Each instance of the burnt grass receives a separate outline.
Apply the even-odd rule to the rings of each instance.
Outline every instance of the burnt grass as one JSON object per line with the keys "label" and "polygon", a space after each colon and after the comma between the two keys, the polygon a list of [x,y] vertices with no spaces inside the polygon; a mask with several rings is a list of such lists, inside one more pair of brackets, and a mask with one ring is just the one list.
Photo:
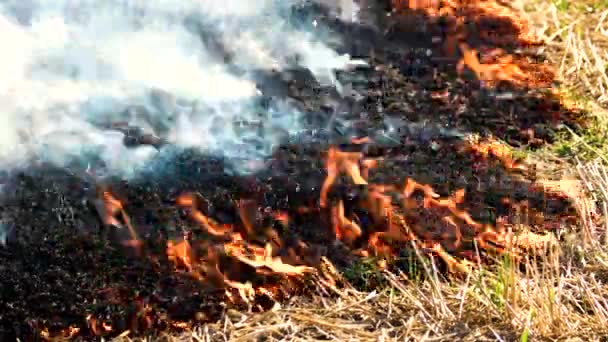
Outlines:
{"label": "burnt grass", "polygon": [[[433,43],[433,36],[445,36],[446,23],[417,12],[389,22],[381,18],[387,6],[378,0],[365,14],[377,27],[341,23],[328,17],[321,7],[297,9],[298,18],[313,17],[344,37],[344,45],[335,48],[370,61],[371,67],[338,74],[340,81],[353,87],[361,98],[340,97],[334,89],[321,87],[307,71],[296,68],[280,73],[261,71],[257,76],[266,95],[287,98],[305,113],[310,130],[290,139],[278,148],[261,171],[245,177],[232,172],[237,162],[185,150],[152,164],[148,172],[130,182],[107,178],[106,183],[121,201],[143,240],[146,256],[137,256],[117,242],[127,237],[116,228],[103,226],[93,205],[96,183],[82,172],[42,165],[11,173],[6,182],[1,214],[12,229],[5,246],[0,247],[0,338],[4,340],[40,338],[43,330],[59,332],[72,325],[80,328],[79,336],[87,340],[100,333],[100,321],[112,326],[109,337],[130,329],[133,334],[152,334],[166,330],[179,330],[171,322],[208,322],[220,319],[226,310],[224,291],[176,272],[164,254],[167,239],[181,237],[184,231],[193,231],[192,241],[205,241],[200,248],[218,242],[198,230],[185,211],[175,206],[175,198],[184,191],[198,191],[206,201],[203,212],[220,222],[240,225],[234,202],[241,198],[255,198],[260,208],[289,211],[292,220],[287,228],[264,217],[286,244],[278,253],[285,253],[299,238],[315,248],[302,254],[301,263],[317,266],[322,255],[328,257],[340,271],[348,273],[358,261],[345,246],[335,243],[326,212],[318,208],[319,190],[325,176],[324,154],[330,144],[342,144],[342,149],[362,149],[366,155],[383,155],[387,162],[370,173],[369,183],[400,184],[408,177],[431,186],[444,197],[463,187],[466,191],[465,206],[476,220],[491,223],[499,216],[512,216],[511,210],[500,199],[529,200],[531,209],[549,218],[572,213],[571,204],[554,194],[532,189],[535,174],[514,174],[497,161],[461,152],[461,136],[447,134],[444,128],[495,136],[518,146],[530,143],[525,132],[531,128],[543,143],[550,143],[556,132],[548,120],[558,112],[561,123],[580,130],[584,113],[574,113],[560,106],[560,100],[543,89],[525,89],[504,83],[497,91],[484,90],[471,74],[461,81],[454,72],[459,56],[445,56],[439,43]],[[358,212],[364,232],[360,245],[373,228],[366,226],[366,214],[353,205],[366,191],[342,178],[330,193],[330,200],[344,199],[347,213]],[[474,30],[517,30],[503,18],[485,18],[483,23],[471,22],[467,41],[472,47],[495,46],[495,42],[483,40]],[[231,279],[272,282],[281,280],[257,276],[252,270],[226,262],[222,264]],[[376,136],[377,143],[360,146],[347,144],[349,137]],[[408,129],[403,120],[434,123],[434,128]],[[279,300],[295,295],[311,295],[301,283]],[[263,230],[247,239],[262,246],[269,239]],[[381,130],[389,123],[399,129],[383,141]],[[497,99],[496,92],[512,93],[512,99]],[[514,53],[517,41],[499,47]],[[447,91],[447,98],[439,99],[432,93]],[[308,214],[298,210],[302,207],[313,208]],[[331,117],[334,123],[329,129],[324,129]],[[260,299],[261,310],[270,304]],[[222,57],[230,64],[229,53]],[[152,263],[150,254],[159,259]],[[398,267],[408,268],[403,261]],[[302,26],[311,20],[301,20]]]}

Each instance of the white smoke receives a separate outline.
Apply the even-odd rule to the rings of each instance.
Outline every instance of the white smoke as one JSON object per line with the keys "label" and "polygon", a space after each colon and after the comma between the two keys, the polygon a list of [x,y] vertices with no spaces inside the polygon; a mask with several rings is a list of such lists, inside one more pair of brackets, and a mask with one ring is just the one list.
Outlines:
{"label": "white smoke", "polygon": [[[257,68],[281,69],[297,54],[301,65],[308,68],[323,82],[331,80],[330,70],[344,67],[350,58],[336,54],[326,43],[327,36],[320,31],[303,31],[290,24],[283,14],[296,0],[54,0],[0,0],[0,111],[0,168],[22,167],[36,158],[63,166],[74,158],[87,162],[96,158],[103,161],[106,171],[128,177],[158,152],[153,147],[126,148],[122,142],[123,134],[107,130],[107,125],[117,122],[127,122],[166,138],[172,145],[220,151],[227,157],[250,157],[256,153],[267,154],[278,137],[273,131],[282,129],[293,132],[298,130],[297,111],[283,103],[275,103],[273,114],[263,118],[266,129],[263,133],[233,131],[231,122],[238,120],[257,120],[256,97],[260,95],[254,83],[247,78],[230,73],[228,67],[214,57],[215,51],[208,51],[198,34],[184,24],[187,18],[209,27],[234,54],[234,63],[245,71]],[[255,134],[264,147],[260,153],[240,140]]]}

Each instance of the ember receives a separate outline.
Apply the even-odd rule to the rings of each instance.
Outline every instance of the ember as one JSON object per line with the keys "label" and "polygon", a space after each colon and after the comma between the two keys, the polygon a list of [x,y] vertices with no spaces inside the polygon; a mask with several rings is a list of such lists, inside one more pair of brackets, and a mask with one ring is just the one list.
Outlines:
{"label": "ember", "polygon": [[[89,171],[104,164],[87,165],[87,173],[60,163],[41,164],[21,173],[16,171],[7,185],[2,214],[16,229],[0,252],[0,338],[41,336],[47,340],[55,336],[92,338],[185,329],[221,318],[229,307],[266,311],[292,296],[310,294],[310,279],[340,287],[342,272],[364,256],[373,257],[380,268],[395,269],[404,255],[411,252],[438,260],[446,274],[460,276],[506,252],[517,258],[557,242],[551,230],[578,218],[569,198],[538,183],[531,167],[513,157],[497,138],[519,145],[549,142],[557,123],[575,126],[583,123],[581,114],[565,106],[556,94],[539,93],[553,81],[552,73],[513,51],[512,46],[527,47],[534,45],[524,23],[497,1],[392,1],[397,20],[370,28],[364,16],[385,17],[379,0],[356,23],[336,20],[317,6],[298,10],[341,37],[344,43],[335,49],[363,56],[367,63],[344,69],[325,80],[310,56],[298,56],[309,61],[308,68],[234,71],[239,75],[251,73],[264,80],[263,102],[287,103],[285,111],[302,112],[301,132],[289,131],[276,122],[273,151],[249,153],[245,158],[218,158],[217,153],[199,149],[175,149],[165,121],[156,125],[163,138],[129,129],[126,139],[141,145],[152,144],[158,153],[137,176],[124,181],[114,175],[95,177]],[[247,62],[225,51],[232,68],[274,57],[255,54],[256,46],[247,46]],[[402,27],[412,13],[423,19],[426,30],[415,40]],[[246,134],[240,144],[225,143],[232,152],[269,142]],[[263,113],[257,122],[235,123],[236,130],[266,131]],[[515,93],[517,100],[495,101],[495,92]],[[219,130],[233,116],[208,124]],[[251,172],[241,172],[253,159],[258,166]]]}

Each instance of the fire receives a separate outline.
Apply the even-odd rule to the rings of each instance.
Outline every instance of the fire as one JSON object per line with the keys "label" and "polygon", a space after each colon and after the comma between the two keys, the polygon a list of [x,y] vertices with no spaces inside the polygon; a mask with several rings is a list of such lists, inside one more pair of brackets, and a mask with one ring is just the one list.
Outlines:
{"label": "fire", "polygon": [[101,218],[104,225],[111,226],[118,229],[127,228],[131,239],[120,242],[125,247],[132,248],[138,255],[141,254],[143,245],[135,229],[131,223],[129,217],[124,208],[122,202],[115,198],[108,189],[102,186],[97,189],[99,198],[94,201],[94,204]]}
{"label": "fire", "polygon": [[463,73],[465,65],[474,72],[478,80],[491,87],[495,86],[496,82],[501,81],[509,81],[523,83],[530,80],[528,75],[518,66],[513,64],[513,56],[503,56],[496,64],[481,64],[477,55],[477,50],[471,48],[465,43],[460,43],[459,46],[463,56],[457,67],[457,71],[461,76]]}
{"label": "fire", "polygon": [[[184,192],[175,199],[175,209],[186,212],[192,226],[182,227],[181,238],[167,237],[162,242],[161,255],[145,254],[153,260],[167,259],[171,272],[189,277],[195,283],[217,290],[228,303],[255,306],[263,296],[274,301],[301,285],[301,281],[311,274],[321,273],[324,282],[335,285],[340,276],[323,253],[314,254],[310,243],[297,239],[289,240],[284,232],[292,229],[291,225],[304,217],[321,217],[318,222],[319,228],[328,238],[336,240],[351,256],[375,256],[380,268],[385,268],[404,251],[413,251],[421,257],[430,257],[440,259],[452,274],[468,273],[480,264],[483,257],[508,253],[517,259],[530,250],[538,251],[555,243],[554,236],[517,231],[507,217],[497,217],[491,224],[475,219],[474,196],[461,185],[448,191],[409,177],[385,184],[370,181],[372,174],[385,166],[384,158],[368,158],[365,152],[344,151],[337,146],[330,146],[324,157],[326,176],[320,182],[319,205],[300,204],[281,210],[262,207],[260,197],[230,199],[227,205],[234,210],[234,219],[225,224],[211,209],[210,202],[198,192]],[[418,11],[432,17],[447,17],[448,31],[443,46],[448,55],[457,56],[456,71],[462,77],[466,67],[485,86],[492,88],[505,82],[518,86],[547,86],[552,78],[549,70],[532,66],[525,59],[509,54],[501,47],[516,41],[521,45],[536,44],[525,24],[507,8],[496,1],[477,1],[393,0],[393,7],[399,12]],[[470,138],[457,152],[472,158],[473,173],[482,173],[492,166],[488,162],[494,158],[509,172],[527,171],[525,163],[515,159],[505,145],[489,139],[482,140]],[[129,237],[121,244],[143,251],[145,241],[137,233],[122,202],[107,188],[100,186],[96,206],[105,225],[128,229]],[[500,24],[495,35],[481,28],[474,32],[469,27],[484,25],[485,16],[506,18],[513,26],[509,34],[502,34]],[[351,198],[335,198],[331,192],[342,175],[348,183],[362,190]],[[110,333],[113,327],[91,315],[87,320],[95,336]],[[513,211],[527,211],[530,203],[503,198],[501,204]],[[350,140],[354,145],[375,143],[368,136]],[[547,224],[543,215],[537,215],[535,224]],[[173,322],[175,327],[187,327],[189,323]],[[489,42],[494,46],[488,49],[483,45]],[[307,258],[308,252],[315,257]]]}
{"label": "fire", "polygon": [[501,161],[502,165],[507,169],[511,171],[526,171],[527,167],[519,160],[515,160],[508,147],[498,141],[488,140],[480,141],[478,138],[475,142],[472,138],[470,142],[466,147],[467,150],[475,155],[479,160],[487,160],[491,156],[496,158]]}
{"label": "fire", "polygon": [[341,200],[336,206],[332,208],[332,220],[337,240],[346,240],[350,242],[361,236],[362,230],[358,224],[349,219],[345,217],[344,210],[344,205]]}
{"label": "fire", "polygon": [[[496,160],[509,175],[528,170],[527,165],[513,157],[508,148],[496,141],[471,138],[450,150],[467,158],[473,175],[460,182],[420,180],[405,170],[391,174],[391,179],[376,177],[388,163],[384,158],[371,158],[364,152],[347,151],[331,145],[324,156],[325,176],[310,187],[321,191],[302,202],[280,204],[280,209],[272,207],[277,202],[267,201],[262,190],[247,191],[247,196],[235,190],[222,206],[228,213],[218,214],[214,207],[218,200],[190,189],[178,195],[174,202],[161,208],[175,212],[178,222],[168,228],[154,226],[151,230],[130,215],[129,203],[108,187],[99,185],[94,203],[103,225],[126,234],[118,244],[136,251],[141,260],[151,261],[155,282],[158,275],[170,278],[168,287],[178,292],[185,288],[194,288],[197,296],[209,292],[224,304],[244,305],[251,309],[266,301],[276,303],[302,287],[306,277],[321,275],[323,281],[335,287],[341,276],[329,260],[334,247],[347,262],[360,256],[374,256],[380,268],[388,268],[405,252],[413,252],[422,258],[432,258],[444,264],[451,274],[461,275],[472,271],[487,257],[509,253],[517,260],[527,252],[542,250],[556,242],[554,235],[518,231],[509,215],[517,213],[532,219],[534,226],[547,227],[560,224],[532,210],[531,200],[500,197],[493,202],[506,208],[501,217],[482,219],[478,210],[479,194],[487,189],[472,190],[467,182],[497,165],[491,163]],[[497,1],[465,0],[392,0],[397,11],[419,11],[431,17],[447,17],[448,29],[444,49],[453,53],[456,72],[462,77],[466,68],[486,87],[497,87],[502,81],[519,86],[548,86],[550,71],[530,67],[526,60],[508,53],[504,46],[515,40],[524,45],[534,43],[525,24]],[[120,327],[108,318],[91,314],[86,319],[90,333],[96,337],[119,333]],[[469,26],[483,26],[484,15],[509,19],[515,27],[512,34],[493,34],[486,30],[471,30]],[[153,326],[151,304],[146,303],[136,294],[136,314],[146,329]],[[126,301],[117,289],[109,288],[105,301],[119,307]],[[332,193],[342,176],[346,187],[356,186],[357,190],[342,198]],[[186,329],[194,324],[180,318],[168,323],[173,328]],[[166,299],[155,293],[144,295],[168,304],[177,297],[172,292]],[[350,144],[375,144],[370,137],[351,139]],[[319,236],[308,240],[305,229],[314,229]],[[63,333],[72,336],[79,333],[78,328],[71,328]],[[443,90],[435,97],[448,97],[448,90]],[[538,190],[525,182],[531,192]],[[157,235],[156,228],[167,228]],[[488,42],[496,46],[486,48]]]}
{"label": "fire", "polygon": [[[502,82],[508,82],[516,86],[541,87],[550,87],[554,74],[549,68],[539,64],[531,63],[524,58],[510,54],[500,47],[514,46],[536,46],[541,43],[535,38],[527,24],[506,4],[496,0],[452,0],[446,1],[424,0],[392,0],[393,8],[403,16],[413,11],[421,12],[431,18],[445,18],[448,25],[443,42],[444,52],[449,56],[456,56],[458,49],[462,56],[457,65],[456,69],[459,75],[463,74],[465,67],[471,70],[482,84],[489,88],[493,88]],[[481,50],[469,46],[470,42],[479,42],[480,47],[491,46]],[[481,59],[477,54],[482,53]]]}
{"label": "fire", "polygon": [[[420,183],[410,178],[406,179],[402,188],[394,185],[368,184],[367,178],[362,176],[359,164],[352,161],[347,172],[354,184],[367,184],[367,196],[358,203],[359,207],[370,213],[373,222],[371,226],[362,226],[354,219],[345,214],[344,201],[339,201],[330,208],[333,229],[337,239],[352,245],[354,240],[367,236],[367,248],[355,252],[362,255],[372,254],[389,258],[398,254],[399,249],[408,248],[413,243],[415,248],[425,253],[431,253],[441,258],[453,272],[463,272],[472,268],[471,258],[475,256],[464,247],[465,242],[475,242],[481,249],[494,254],[518,251],[522,248],[539,248],[553,241],[551,237],[527,233],[525,237],[517,238],[512,234],[508,234],[504,223],[499,220],[495,226],[476,222],[468,211],[462,207],[465,203],[466,194],[464,189],[456,190],[451,196],[441,197],[430,185]],[[523,165],[514,162],[506,149],[497,143],[480,143],[467,144],[466,150],[477,153],[481,159],[487,159],[489,155],[496,157],[510,169],[526,169]],[[346,158],[335,149],[327,155],[327,177],[324,184],[333,184],[338,168],[338,160]],[[401,198],[400,203],[393,203],[392,199],[396,194]],[[352,160],[360,160],[364,157],[358,154]],[[376,230],[367,234],[363,233],[370,229]],[[421,193],[422,199],[415,195]],[[322,195],[328,191],[322,191]]]}
{"label": "fire", "polygon": [[253,257],[247,257],[242,253],[242,249],[237,247],[235,248],[228,245],[225,246],[226,250],[233,255],[239,260],[255,268],[259,272],[264,272],[264,268],[276,273],[291,275],[300,275],[311,272],[315,269],[307,266],[295,266],[284,263],[280,257],[272,257],[272,245],[267,244],[261,253],[255,254],[254,252]]}
{"label": "fire", "polygon": [[192,219],[200,224],[201,228],[205,229],[209,234],[216,236],[223,236],[232,229],[231,227],[226,225],[221,225],[206,216],[199,210],[198,205],[199,201],[202,200],[202,196],[199,194],[188,193],[180,195],[177,199],[175,203],[179,206],[189,210],[189,213]]}
{"label": "fire", "polygon": [[327,207],[327,198],[329,190],[341,173],[345,173],[350,176],[355,183],[359,185],[367,184],[367,182],[362,176],[359,164],[362,159],[363,155],[361,152],[345,152],[341,151],[335,147],[330,147],[327,153],[326,163],[327,177],[323,183],[321,188],[320,201],[320,207]]}
{"label": "fire", "polygon": [[392,0],[392,6],[394,10],[402,14],[406,13],[413,10],[422,12],[431,17],[437,17],[442,16],[452,19],[456,24],[452,26],[450,32],[459,34],[457,38],[464,38],[466,30],[465,27],[467,23],[481,23],[485,17],[503,18],[514,26],[509,29],[515,33],[515,37],[509,36],[502,36],[490,30],[477,30],[476,33],[484,35],[483,38],[490,39],[496,42],[512,41],[516,40],[529,45],[538,45],[540,42],[534,37],[525,21],[520,18],[508,5],[501,1],[495,0]]}
{"label": "fire", "polygon": [[94,335],[98,336],[102,336],[110,332],[112,332],[112,326],[111,326],[105,322],[101,321],[101,322],[97,319],[91,315],[88,315],[86,319],[90,329]]}
{"label": "fire", "polygon": [[[533,66],[523,59],[518,60],[513,56],[507,54],[504,50],[497,48],[490,50],[485,54],[483,64],[478,56],[479,50],[470,47],[467,43],[460,43],[459,47],[463,56],[457,66],[457,71],[459,75],[463,75],[465,66],[467,67],[475,74],[476,78],[489,88],[494,88],[501,82],[508,82],[514,85],[526,87],[532,87],[537,88],[550,86],[553,78],[553,74],[549,69],[537,64]],[[528,71],[523,69],[527,67]]]}
{"label": "fire", "polygon": [[[212,236],[223,238],[223,242],[216,245],[209,245],[203,250],[194,246],[191,240],[191,234],[187,234],[182,241],[171,240],[167,241],[166,253],[168,260],[178,268],[184,268],[194,279],[211,284],[216,287],[226,289],[226,296],[232,301],[251,302],[257,294],[270,295],[282,289],[268,284],[254,288],[248,283],[242,283],[229,279],[228,275],[221,269],[221,255],[227,256],[243,264],[251,267],[261,275],[277,275],[287,277],[297,277],[314,271],[313,267],[292,265],[283,261],[282,257],[273,255],[273,248],[271,243],[267,243],[262,247],[248,242],[248,237],[253,237],[258,229],[259,223],[256,217],[258,207],[255,201],[242,199],[236,205],[238,214],[244,229],[241,233],[235,225],[219,223],[201,212],[201,203],[205,202],[203,197],[197,193],[185,193],[176,198],[176,206],[187,209],[191,219]],[[286,226],[289,222],[289,216],[283,212],[270,212],[271,216]],[[272,240],[280,245],[278,238],[272,239],[273,234],[269,234]]]}
{"label": "fire", "polygon": [[[319,228],[343,243],[354,259],[358,256],[375,256],[379,267],[386,268],[405,251],[414,251],[418,256],[440,260],[452,274],[461,275],[469,272],[479,265],[483,257],[508,253],[517,260],[528,250],[540,250],[555,243],[555,237],[530,232],[518,233],[505,217],[497,218],[494,224],[477,222],[469,206],[473,200],[465,188],[457,188],[446,195],[432,186],[408,177],[396,183],[382,184],[371,182],[371,177],[385,165],[384,159],[368,159],[364,152],[346,152],[333,145],[325,156],[326,178],[318,180],[322,185],[319,197],[322,207],[317,209],[313,204],[295,206],[289,209],[277,210],[262,208],[255,197],[236,199],[231,203],[236,219],[227,224],[212,216],[211,203],[198,192],[184,192],[175,199],[174,209],[187,212],[191,226],[181,227],[181,236],[166,236],[159,256],[152,247],[140,254],[157,263],[167,260],[170,272],[186,277],[203,288],[210,288],[227,303],[257,307],[262,297],[275,303],[302,286],[305,277],[317,274],[323,283],[336,287],[341,277],[323,254],[314,256],[311,244],[298,239],[288,240],[285,234],[303,215],[327,217],[328,221],[318,220]],[[122,201],[107,188],[99,187],[98,211],[105,224],[127,229],[131,232],[123,243],[143,250],[146,238],[139,237]],[[525,167],[514,162],[501,145],[486,142],[470,141],[457,151],[473,156],[481,164],[492,156],[513,169]],[[329,201],[328,196],[340,174],[345,174],[349,183],[363,189],[354,197]],[[106,336],[118,328],[92,315],[87,318],[90,332],[96,336]],[[153,326],[153,311],[142,302],[137,312],[146,312],[138,322],[147,328]],[[527,202],[505,198],[501,203],[515,210],[527,210]],[[190,323],[175,320],[173,328],[188,327]],[[109,302],[116,304],[124,299],[117,293]]]}
{"label": "fire", "polygon": [[193,271],[193,259],[192,250],[190,244],[185,240],[180,242],[168,241],[167,246],[166,252],[169,260],[178,266],[182,266],[186,267],[189,271]]}
{"label": "fire", "polygon": [[102,188],[98,189],[100,199],[95,201],[96,207],[104,224],[109,225],[120,227],[122,225],[117,217],[119,215],[124,215],[124,209],[121,202],[114,197],[109,191]]}

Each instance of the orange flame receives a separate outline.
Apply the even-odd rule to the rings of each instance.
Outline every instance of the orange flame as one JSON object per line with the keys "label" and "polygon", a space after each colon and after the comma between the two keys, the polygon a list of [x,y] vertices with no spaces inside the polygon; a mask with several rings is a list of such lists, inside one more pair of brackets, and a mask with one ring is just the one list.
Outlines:
{"label": "orange flame", "polygon": [[[505,233],[502,224],[494,227],[476,222],[465,208],[465,190],[461,188],[448,197],[441,197],[430,185],[417,182],[410,178],[406,179],[401,189],[395,185],[377,184],[367,184],[368,173],[363,171],[377,167],[383,160],[364,160],[362,152],[344,152],[335,147],[330,147],[326,161],[327,175],[321,188],[320,203],[326,206],[328,192],[340,173],[346,173],[356,184],[367,185],[367,196],[361,196],[358,206],[370,213],[371,225],[362,226],[356,215],[346,213],[344,200],[340,200],[330,208],[331,222],[336,238],[349,244],[367,235],[368,250],[363,250],[359,253],[392,256],[409,243],[413,243],[419,250],[434,253],[446,262],[453,271],[460,271],[470,268],[465,260],[458,260],[451,252],[467,257],[467,251],[460,249],[464,241],[476,241],[481,249],[498,253],[506,252],[508,244],[532,245],[546,243],[544,239],[530,235],[517,241]],[[202,213],[199,207],[205,201],[199,193],[184,193],[176,199],[177,206],[187,209],[192,219],[214,236],[220,236],[228,239],[221,248],[225,253],[243,264],[253,267],[259,274],[281,274],[287,276],[298,276],[314,271],[310,266],[296,266],[273,254],[273,246],[267,241],[263,247],[257,247],[247,241],[259,227],[258,206],[255,200],[239,199],[236,204],[245,235],[235,231],[233,225],[227,224],[222,225]],[[183,267],[196,278],[237,291],[240,299],[249,298],[254,289],[247,285],[239,284],[227,278],[220,270],[218,252],[208,248],[206,258],[198,257],[187,238],[182,241],[168,241],[166,251],[167,258],[178,267]],[[132,233],[132,242],[140,241],[130,224],[122,203],[105,189],[101,193],[104,222],[119,225],[119,213]],[[524,168],[512,160],[504,147],[497,143],[471,143],[467,148],[483,159],[492,154],[511,168]],[[287,226],[290,216],[285,212],[274,212],[267,213]],[[280,246],[280,236],[270,228],[266,238]],[[400,201],[393,203],[394,194],[399,194]],[[415,193],[420,193],[424,196],[418,200]],[[512,202],[511,207],[518,207]]]}
{"label": "orange flame", "polygon": [[503,166],[510,171],[527,171],[528,169],[526,165],[519,160],[515,160],[511,152],[505,145],[498,142],[490,140],[476,141],[471,140],[469,144],[466,145],[465,150],[478,155],[481,160],[486,160],[490,155],[501,161]]}
{"label": "orange flame", "polygon": [[343,201],[339,201],[337,205],[332,208],[332,220],[335,231],[336,236],[339,240],[346,239],[346,241],[351,242],[360,236],[362,231],[358,224],[349,219],[345,217]]}
{"label": "orange flame", "polygon": [[180,242],[176,243],[172,241],[167,241],[167,248],[166,252],[169,260],[173,262],[177,265],[185,266],[189,271],[193,271],[193,260],[192,249],[188,241],[185,240]]}
{"label": "orange flame", "polygon": [[[556,242],[552,236],[532,233],[514,234],[503,217],[493,225],[479,223],[473,217],[470,205],[475,194],[469,194],[461,188],[442,196],[430,185],[408,178],[396,184],[369,184],[367,171],[376,171],[383,161],[379,159],[368,161],[361,152],[344,152],[332,146],[327,155],[327,173],[320,196],[321,202],[327,205],[327,195],[340,173],[346,173],[356,184],[364,185],[366,189],[355,203],[340,198],[326,210],[304,206],[286,211],[260,210],[255,199],[240,199],[231,204],[240,218],[235,224],[221,224],[203,213],[206,201],[199,193],[183,193],[176,200],[176,207],[186,209],[191,219],[215,237],[202,241],[195,240],[192,233],[186,232],[183,240],[167,240],[164,254],[176,271],[182,272],[193,279],[222,292],[222,299],[232,304],[245,304],[255,307],[263,296],[273,302],[300,285],[305,276],[319,272],[325,285],[335,286],[341,277],[333,272],[325,257],[318,254],[309,260],[307,253],[315,248],[302,241],[282,241],[278,232],[268,228],[265,236],[256,235],[270,216],[288,228],[291,216],[314,212],[330,214],[330,222],[320,220],[325,229],[334,230],[335,237],[351,247],[361,246],[359,250],[350,250],[353,254],[377,256],[379,268],[387,268],[390,260],[398,257],[404,249],[413,249],[417,255],[436,258],[446,265],[450,273],[459,274],[467,273],[480,264],[482,255],[509,253],[517,260],[527,249],[538,250]],[[134,244],[140,241],[132,228],[123,203],[104,188],[100,193],[100,214],[104,223],[120,226],[125,225],[132,230],[132,239],[123,243]],[[475,142],[465,146],[464,152],[475,152],[480,160],[492,155],[507,164],[512,161],[504,148],[497,144]],[[91,332],[96,336],[114,334],[112,325],[89,315],[87,321]],[[503,205],[524,211],[531,205],[525,201],[516,201],[506,198]],[[153,327],[153,319],[146,316],[138,324]],[[190,323],[172,322],[174,328],[187,328]],[[121,302],[120,296],[116,295],[115,302]]]}
{"label": "orange flame", "polygon": [[[368,184],[368,194],[359,204],[361,208],[368,211],[379,230],[370,232],[367,242],[370,250],[360,250],[360,254],[367,255],[371,252],[376,255],[392,256],[409,241],[422,251],[431,252],[440,257],[453,272],[462,272],[470,269],[472,264],[465,259],[459,260],[444,248],[459,254],[464,258],[474,257],[467,251],[460,248],[465,239],[476,242],[482,250],[494,253],[505,253],[509,244],[512,251],[523,246],[539,246],[547,243],[547,238],[533,234],[517,240],[506,234],[502,223],[498,222],[496,226],[485,225],[475,221],[467,210],[461,207],[465,201],[465,189],[459,189],[450,196],[442,198],[429,184],[422,184],[407,178],[401,191],[401,207],[393,205],[390,194],[398,189],[391,185]],[[357,184],[367,184],[366,177],[361,176],[359,161],[363,158],[362,154],[341,152],[333,146],[328,154],[327,174],[321,194],[322,204],[339,171],[345,170]],[[344,212],[344,201],[339,201],[331,209],[332,226],[336,237],[349,243],[363,235],[363,231],[371,227],[362,227]],[[506,148],[497,143],[477,143],[468,145],[467,149],[478,154],[480,159],[484,159],[491,155],[499,159],[510,169],[525,169],[525,167],[513,161]],[[413,195],[419,191],[424,196],[420,202]],[[339,165],[345,161],[349,162],[347,166]],[[377,160],[373,166],[379,165]]]}
{"label": "orange flame", "polygon": [[242,249],[234,246],[226,245],[225,247],[227,251],[232,253],[238,260],[255,268],[260,272],[265,272],[260,269],[266,268],[270,270],[274,273],[277,273],[289,275],[299,275],[312,272],[314,269],[307,266],[295,266],[284,263],[280,257],[272,257],[272,245],[267,244],[261,253],[254,253],[252,258],[248,258],[242,253]]}
{"label": "orange flame", "polygon": [[[141,251],[143,244],[138,235],[135,229],[131,224],[130,219],[123,206],[122,202],[115,198],[108,190],[101,186],[98,190],[99,197],[95,202],[95,206],[104,224],[113,226],[119,228],[126,226],[130,235],[130,240],[120,242],[124,246],[133,248],[137,254],[141,254]],[[121,223],[122,220],[124,224]]]}
{"label": "orange flame", "polygon": [[326,166],[327,176],[321,188],[320,201],[320,206],[323,208],[327,206],[327,201],[328,191],[335,182],[336,178],[343,172],[347,174],[351,177],[355,184],[360,185],[367,184],[367,181],[362,177],[360,168],[359,167],[359,163],[364,155],[360,152],[343,152],[335,147],[331,147],[327,153]]}
{"label": "orange flame", "polygon": [[[257,273],[264,275],[270,275],[297,276],[312,272],[314,269],[308,266],[295,266],[286,262],[280,257],[272,255],[272,246],[269,242],[263,247],[257,247],[248,242],[248,237],[253,237],[259,223],[257,218],[258,208],[256,201],[242,199],[237,202],[237,209],[245,230],[245,236],[235,231],[233,225],[221,225],[205,215],[199,210],[199,206],[204,200],[200,194],[184,193],[177,198],[176,202],[178,206],[188,209],[192,218],[214,236],[221,236],[228,239],[228,242],[222,243],[221,246],[211,247],[206,249],[207,256],[196,256],[190,242],[186,240],[178,242],[168,240],[166,252],[169,260],[179,267],[185,267],[189,273],[196,279],[207,282],[219,288],[225,288],[227,297],[232,301],[238,300],[248,303],[255,297],[256,293],[269,294],[278,289],[263,288],[269,284],[254,288],[248,283],[243,284],[232,280],[220,270],[219,250],[245,265],[253,267]],[[289,219],[285,212],[268,212],[283,224],[288,225]],[[280,245],[276,233],[267,232],[267,237],[272,241]]]}
{"label": "orange flame", "polygon": [[464,23],[477,23],[485,17],[489,17],[502,18],[507,20],[513,25],[507,37],[502,37],[483,30],[476,30],[476,32],[485,35],[483,38],[496,40],[496,42],[503,41],[507,39],[516,40],[529,45],[536,45],[540,43],[538,39],[534,37],[526,22],[520,18],[515,11],[503,2],[499,0],[392,0],[392,6],[394,10],[402,14],[412,10],[421,11],[430,17],[435,17],[442,16],[457,19],[458,26],[452,28],[454,33],[464,32]]}
{"label": "orange flame", "polygon": [[178,206],[189,209],[189,213],[192,219],[198,223],[210,234],[214,236],[224,236],[233,229],[228,225],[221,225],[213,220],[204,215],[197,207],[198,199],[202,199],[201,194],[186,193],[181,195],[177,198],[176,203]]}
{"label": "orange flame", "polygon": [[258,207],[256,201],[242,199],[238,201],[238,212],[244,227],[246,230],[247,234],[251,235],[254,234],[257,223],[257,213]]}
{"label": "orange flame", "polygon": [[[523,86],[545,87],[550,85],[553,77],[547,76],[550,72],[545,69],[539,70],[533,74],[522,69],[526,62],[522,60],[517,62],[512,55],[508,55],[501,49],[493,49],[486,58],[495,62],[482,63],[478,56],[478,51],[470,47],[465,43],[460,43],[459,47],[463,56],[457,66],[457,71],[459,75],[463,74],[465,66],[475,73],[477,79],[490,88],[494,88],[500,82],[509,82],[516,85]],[[535,68],[542,68],[538,64]],[[546,77],[538,77],[543,75]]]}
{"label": "orange flame", "polygon": [[[469,68],[485,86],[492,88],[502,81],[507,81],[514,84],[541,87],[548,87],[553,79],[553,72],[548,68],[542,65],[528,63],[525,58],[516,58],[499,48],[493,48],[489,51],[484,51],[485,56],[495,61],[481,61],[477,55],[478,50],[470,48],[466,41],[481,41],[493,47],[500,46],[509,46],[515,44],[522,46],[532,46],[539,45],[540,41],[536,39],[525,21],[520,18],[515,11],[503,2],[496,0],[450,0],[446,1],[426,0],[392,0],[393,9],[404,16],[413,11],[421,12],[431,18],[446,17],[448,25],[445,40],[443,44],[447,56],[454,56],[458,47],[463,55],[457,67],[457,71],[461,76],[465,66]],[[483,28],[491,21],[491,29]]]}

